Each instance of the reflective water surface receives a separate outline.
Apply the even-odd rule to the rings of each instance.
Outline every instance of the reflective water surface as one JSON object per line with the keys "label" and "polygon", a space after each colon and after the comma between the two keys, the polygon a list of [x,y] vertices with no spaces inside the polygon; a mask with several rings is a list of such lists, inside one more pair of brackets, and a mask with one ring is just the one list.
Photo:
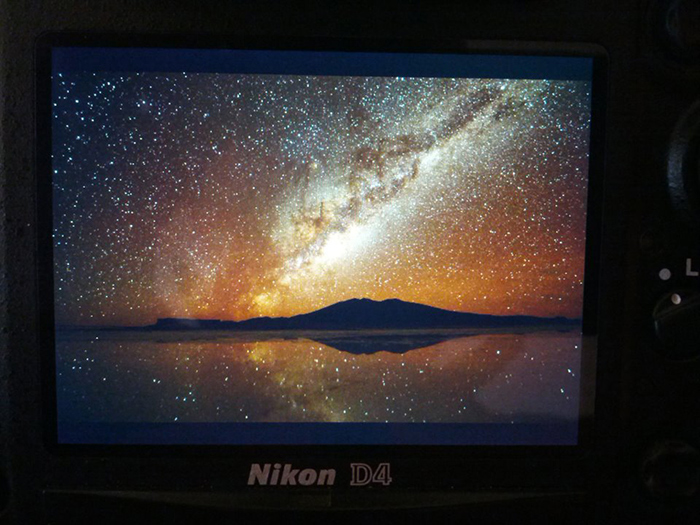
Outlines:
{"label": "reflective water surface", "polygon": [[467,333],[463,331],[337,332],[274,333],[85,331],[60,333],[57,337],[57,397],[59,422],[383,422],[517,423],[578,419],[581,332]]}

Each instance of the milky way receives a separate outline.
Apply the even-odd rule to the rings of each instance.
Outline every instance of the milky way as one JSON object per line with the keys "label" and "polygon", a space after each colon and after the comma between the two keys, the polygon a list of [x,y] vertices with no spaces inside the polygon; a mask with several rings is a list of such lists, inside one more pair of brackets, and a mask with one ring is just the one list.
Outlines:
{"label": "milky way", "polygon": [[240,318],[296,315],[353,297],[396,298],[454,310],[482,313],[580,317],[582,307],[591,83],[578,81],[188,74],[65,73],[54,76],[53,122],[56,316],[59,323],[141,325],[161,317]]}

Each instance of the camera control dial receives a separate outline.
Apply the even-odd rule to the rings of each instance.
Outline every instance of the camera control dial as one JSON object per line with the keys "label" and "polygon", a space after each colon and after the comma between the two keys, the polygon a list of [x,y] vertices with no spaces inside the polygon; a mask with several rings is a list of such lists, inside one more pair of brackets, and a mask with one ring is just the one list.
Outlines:
{"label": "camera control dial", "polygon": [[688,61],[697,61],[700,57],[700,4],[695,0],[666,0],[660,22],[662,31],[669,51],[681,59]]}
{"label": "camera control dial", "polygon": [[700,454],[698,450],[683,441],[677,440],[665,440],[650,448],[642,461],[641,474],[643,482],[649,492],[654,498],[670,503],[682,503],[696,496],[700,490]]}
{"label": "camera control dial", "polygon": [[698,344],[700,338],[700,292],[690,291],[678,291],[667,295],[658,302],[653,314],[656,334],[662,344],[664,353],[669,359],[678,360],[690,359],[700,355],[700,348]]}
{"label": "camera control dial", "polygon": [[675,209],[682,215],[695,221],[700,221],[700,101],[697,101],[679,120],[672,134],[668,157],[668,167],[667,171],[669,194]]}

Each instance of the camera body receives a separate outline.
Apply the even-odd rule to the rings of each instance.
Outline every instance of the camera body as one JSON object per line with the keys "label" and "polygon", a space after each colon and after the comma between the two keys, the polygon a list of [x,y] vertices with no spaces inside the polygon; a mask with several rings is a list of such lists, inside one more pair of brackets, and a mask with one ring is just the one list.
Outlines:
{"label": "camera body", "polygon": [[[3,37],[2,124],[4,187],[4,266],[2,358],[3,517],[9,523],[115,523],[166,518],[172,522],[240,520],[324,522],[329,519],[398,522],[418,516],[426,520],[464,518],[486,523],[542,519],[586,523],[696,522],[700,507],[700,418],[694,402],[700,392],[700,110],[700,58],[697,36],[697,8],[684,1],[564,2],[545,0],[474,5],[469,2],[383,7],[370,17],[358,6],[231,5],[207,14],[183,3],[180,10],[154,5],[126,13],[106,2],[98,8],[66,1],[43,7],[4,6],[4,18],[15,23]],[[45,251],[52,234],[37,221],[47,207],[39,150],[46,149],[35,112],[44,86],[36,84],[36,38],[46,32],[73,31],[77,40],[94,32],[144,35],[170,42],[218,41],[226,49],[233,37],[259,37],[283,49],[339,36],[370,51],[376,39],[391,40],[398,50],[415,41],[461,40],[483,48],[555,53],[579,44],[598,46],[607,53],[604,107],[594,139],[600,141],[602,178],[588,203],[588,215],[602,220],[599,246],[588,254],[598,262],[596,272],[586,276],[586,286],[595,303],[595,353],[583,366],[595,371],[595,383],[581,385],[595,405],[577,449],[472,447],[403,447],[390,444],[322,447],[311,445],[250,445],[196,450],[192,447],[57,447],[48,425],[56,383],[41,326],[47,315]]]}

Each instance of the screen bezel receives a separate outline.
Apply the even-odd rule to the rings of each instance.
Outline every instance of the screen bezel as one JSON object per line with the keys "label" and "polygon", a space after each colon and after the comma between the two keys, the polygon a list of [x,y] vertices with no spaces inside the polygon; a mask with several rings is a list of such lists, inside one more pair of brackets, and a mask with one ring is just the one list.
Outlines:
{"label": "screen bezel", "polygon": [[[81,455],[220,456],[232,454],[257,458],[263,463],[265,457],[279,457],[282,450],[285,457],[342,459],[357,457],[358,452],[367,457],[380,457],[390,461],[414,458],[410,461],[452,464],[456,453],[463,458],[578,458],[590,452],[593,444],[593,413],[598,326],[598,310],[602,201],[603,146],[607,59],[603,49],[596,45],[549,43],[479,41],[428,42],[410,41],[220,38],[214,37],[72,34],[48,34],[40,36],[36,46],[36,159],[38,238],[38,332],[42,357],[43,433],[45,446],[55,454]],[[403,53],[444,53],[531,56],[587,57],[593,59],[593,78],[589,168],[583,320],[581,400],[579,411],[579,440],[577,445],[536,446],[520,445],[257,445],[135,445],[71,444],[59,443],[56,403],[56,381],[53,282],[51,120],[51,52],[56,47],[152,48],[323,51]]]}

